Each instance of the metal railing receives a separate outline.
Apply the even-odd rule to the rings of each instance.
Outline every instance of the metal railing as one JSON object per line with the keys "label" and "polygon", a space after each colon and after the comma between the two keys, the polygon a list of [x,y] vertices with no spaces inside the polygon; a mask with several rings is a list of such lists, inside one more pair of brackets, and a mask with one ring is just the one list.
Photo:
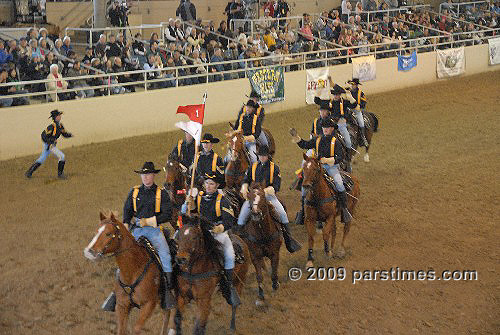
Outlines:
{"label": "metal railing", "polygon": [[[24,86],[28,85],[45,84],[47,91],[0,96],[0,99],[43,96],[52,96],[55,101],[59,101],[59,94],[76,94],[83,90],[96,90],[101,91],[103,95],[111,95],[125,93],[125,88],[136,87],[143,87],[144,91],[161,88],[184,86],[209,82],[245,78],[247,70],[265,68],[272,65],[283,65],[287,71],[301,70],[313,67],[322,67],[348,63],[353,58],[363,55],[373,55],[377,58],[395,57],[399,53],[416,51],[420,52],[429,52],[441,49],[466,45],[472,45],[484,42],[492,36],[471,37],[470,35],[496,31],[500,29],[492,29],[481,32],[452,34],[418,38],[407,40],[393,40],[382,43],[327,49],[291,54],[280,54],[256,58],[242,59],[204,64],[187,65],[180,67],[166,67],[158,69],[129,71],[116,73],[106,73],[62,78],[70,84],[74,81],[87,80],[94,80],[98,85],[60,89],[55,84],[58,79],[48,80],[50,79],[6,83],[0,84],[0,87]],[[232,69],[221,71],[211,71],[218,66],[229,67]],[[369,47],[369,52],[357,55],[355,51]],[[192,69],[196,70],[202,68],[204,72],[196,73],[191,73]],[[124,81],[123,78],[139,77],[137,79]],[[49,83],[57,88],[48,90]]]}
{"label": "metal railing", "polygon": [[358,13],[354,13],[353,11],[348,15],[348,19],[355,16],[360,15],[361,19],[361,22],[366,23],[372,23],[379,14],[383,14],[383,16],[387,15],[390,16],[394,16],[402,12],[406,12],[410,10],[430,9],[430,5],[425,5],[404,6],[397,8],[380,10],[370,11],[362,11]]}
{"label": "metal railing", "polygon": [[276,23],[280,24],[283,21],[288,22],[289,26],[291,22],[295,22],[297,26],[290,26],[290,28],[299,28],[303,23],[303,16],[289,16],[291,17],[275,18],[268,17],[257,19],[230,19],[230,26],[235,33],[238,31],[237,27],[244,27],[247,23],[249,29],[245,31],[250,33],[250,36],[254,36],[256,32],[258,27],[268,28],[272,26],[272,25]]}
{"label": "metal railing", "polygon": [[459,2],[455,3],[455,2],[450,3],[444,2],[439,5],[439,13],[441,14],[445,9],[457,15],[461,12],[461,8],[466,8],[469,6],[475,7],[491,3],[488,1],[475,1],[471,2]]}

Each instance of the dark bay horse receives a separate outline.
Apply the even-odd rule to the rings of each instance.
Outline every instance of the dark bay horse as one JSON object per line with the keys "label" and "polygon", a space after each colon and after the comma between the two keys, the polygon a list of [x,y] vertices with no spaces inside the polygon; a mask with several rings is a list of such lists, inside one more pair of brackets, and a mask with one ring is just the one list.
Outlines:
{"label": "dark bay horse", "polygon": [[[315,223],[318,221],[326,221],[322,230],[324,245],[324,251],[329,256],[334,257],[334,244],[336,236],[336,226],[335,219],[337,215],[340,215],[341,209],[337,205],[335,192],[331,189],[323,175],[325,172],[319,161],[315,158],[303,154],[305,162],[303,169],[304,178],[302,185],[306,189],[305,208],[305,224],[308,235],[308,256],[307,267],[313,267],[313,257],[314,237],[316,230]],[[360,193],[359,181],[354,176],[349,175],[353,181],[353,185],[351,190],[347,192],[348,204],[348,209],[352,216]],[[350,229],[350,223],[344,225],[344,231],[342,240],[338,255],[339,259],[345,257],[345,241]],[[331,236],[331,247],[328,243]]]}
{"label": "dark bay horse", "polygon": [[[117,335],[126,335],[129,313],[134,303],[140,306],[139,315],[134,327],[134,335],[140,334],[146,321],[151,315],[159,301],[159,292],[161,280],[161,273],[158,267],[152,261],[150,256],[144,247],[140,246],[122,223],[116,219],[112,212],[109,217],[100,212],[100,225],[96,235],[84,250],[85,257],[94,261],[108,256],[114,256],[120,271],[119,280],[115,280],[114,287],[116,294]],[[170,310],[164,310],[161,334],[166,335],[170,317]],[[131,289],[130,287],[136,285]]]}
{"label": "dark bay horse", "polygon": [[[185,305],[194,300],[197,306],[197,311],[194,334],[199,335],[205,334],[205,330],[211,307],[211,299],[222,274],[223,268],[219,261],[219,243],[211,235],[206,221],[200,220],[195,216],[189,217],[183,216],[184,225],[178,232],[178,249],[176,259],[180,272],[177,278],[178,284],[177,312],[175,320],[177,335],[181,334],[182,315],[185,309]],[[241,264],[235,263],[233,284],[240,296],[247,273],[250,255],[247,246],[240,240],[244,250],[245,261]],[[233,334],[236,330],[235,318],[236,314],[236,307],[232,306],[230,328]]]}
{"label": "dark bay horse", "polygon": [[262,306],[264,303],[263,276],[263,270],[265,270],[264,261],[264,257],[270,259],[272,268],[271,277],[273,291],[279,288],[278,274],[279,260],[279,253],[282,242],[281,239],[281,232],[271,214],[272,206],[266,200],[264,191],[260,183],[252,183],[249,190],[248,199],[251,206],[251,214],[249,222],[245,226],[245,233],[242,235],[249,248],[252,261],[256,271],[256,276],[258,284],[258,298],[256,301],[256,306]]}
{"label": "dark bay horse", "polygon": [[[365,126],[365,136],[368,143],[368,146],[365,147],[365,153],[363,158],[365,162],[369,162],[369,153],[368,153],[374,133],[378,131],[378,127],[379,123],[377,116],[373,113],[369,112],[364,112],[362,113]],[[351,136],[352,148],[357,151],[357,150],[361,145],[362,142],[360,136],[359,132],[359,128],[355,117],[352,117],[355,124],[354,126],[350,126],[348,130]]]}
{"label": "dark bay horse", "polygon": [[178,220],[182,204],[185,202],[186,196],[186,191],[188,188],[188,179],[186,173],[177,159],[169,158],[164,168],[165,174],[165,181],[164,186],[169,196],[170,200],[172,204],[172,216],[170,220],[171,225],[175,227],[178,225]]}

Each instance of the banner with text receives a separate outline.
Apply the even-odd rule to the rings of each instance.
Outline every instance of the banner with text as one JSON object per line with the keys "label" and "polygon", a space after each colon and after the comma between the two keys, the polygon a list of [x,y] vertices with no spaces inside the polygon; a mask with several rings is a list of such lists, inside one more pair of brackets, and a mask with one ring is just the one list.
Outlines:
{"label": "banner with text", "polygon": [[443,50],[437,50],[437,77],[440,78],[450,77],[459,75],[465,72],[465,56],[464,47],[460,47],[462,48],[458,48]]}
{"label": "banner with text", "polygon": [[493,65],[500,64],[500,37],[496,37],[498,38],[492,38],[488,39],[489,47],[489,51],[490,65]]}
{"label": "banner with text", "polygon": [[265,104],[284,100],[284,68],[281,66],[275,66],[266,68],[254,70],[250,69],[247,71],[247,75],[250,81],[252,88],[261,96],[260,103]]}
{"label": "banner with text", "polygon": [[416,51],[413,51],[410,56],[402,55],[398,55],[398,71],[408,71],[417,66],[417,55]]}
{"label": "banner with text", "polygon": [[328,78],[329,72],[329,68],[322,68],[318,69],[314,69],[306,70],[306,104],[314,104],[314,100],[315,96],[321,97],[320,98],[326,100],[330,99],[330,86]]}
{"label": "banner with text", "polygon": [[352,58],[353,72],[353,78],[359,78],[360,82],[368,81],[376,79],[376,64],[374,56],[366,56],[360,57]]}

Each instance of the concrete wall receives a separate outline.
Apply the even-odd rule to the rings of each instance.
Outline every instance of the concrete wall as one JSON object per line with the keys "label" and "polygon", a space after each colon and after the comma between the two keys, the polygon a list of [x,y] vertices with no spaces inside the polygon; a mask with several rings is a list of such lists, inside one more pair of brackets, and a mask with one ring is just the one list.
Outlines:
{"label": "concrete wall", "polygon": [[[57,108],[65,111],[63,122],[69,130],[77,136],[68,140],[64,139],[60,140],[60,147],[65,147],[107,141],[128,137],[175,130],[174,123],[180,120],[187,120],[186,115],[175,115],[177,107],[181,105],[200,103],[204,92],[208,91],[205,124],[233,121],[237,112],[250,89],[248,78],[223,82],[130,94],[10,108],[0,110],[0,121],[2,131],[0,137],[0,160],[38,153],[41,148],[40,133],[50,122],[47,118],[51,109]],[[397,58],[377,60],[377,80],[364,83],[363,90],[369,95],[381,92],[434,82],[438,80],[436,76],[436,56],[433,52],[418,55],[418,67],[409,72],[397,72]],[[281,111],[305,106],[305,71],[285,73],[285,101],[265,106],[268,113]],[[500,66],[488,66],[488,45],[480,45],[466,48],[466,75],[489,71],[500,70]],[[352,64],[330,67],[330,73],[336,82],[343,83],[352,76]]]}

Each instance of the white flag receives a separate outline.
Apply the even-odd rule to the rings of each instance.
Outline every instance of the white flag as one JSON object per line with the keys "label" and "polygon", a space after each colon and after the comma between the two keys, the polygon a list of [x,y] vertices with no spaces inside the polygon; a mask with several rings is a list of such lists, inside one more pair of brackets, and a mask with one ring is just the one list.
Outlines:
{"label": "white flag", "polygon": [[191,121],[186,122],[182,121],[180,121],[175,123],[175,126],[185,131],[191,135],[196,141],[196,143],[200,143],[201,139],[202,129],[202,124],[197,122]]}
{"label": "white flag", "polygon": [[492,38],[488,39],[489,47],[489,51],[490,65],[493,65],[500,64],[500,37],[496,37],[498,38]]}
{"label": "white flag", "polygon": [[374,56],[365,56],[359,57],[352,58],[353,72],[353,78],[358,78],[362,82],[376,79],[376,64]]}
{"label": "white flag", "polygon": [[329,68],[322,68],[316,69],[306,70],[306,104],[314,104],[314,100],[315,96],[317,96],[324,100],[328,100],[330,97],[330,86],[328,78],[329,72]]}
{"label": "white flag", "polygon": [[442,78],[460,75],[465,72],[465,58],[464,47],[459,48],[450,49],[442,50],[437,50],[436,54],[437,56],[437,77]]}

